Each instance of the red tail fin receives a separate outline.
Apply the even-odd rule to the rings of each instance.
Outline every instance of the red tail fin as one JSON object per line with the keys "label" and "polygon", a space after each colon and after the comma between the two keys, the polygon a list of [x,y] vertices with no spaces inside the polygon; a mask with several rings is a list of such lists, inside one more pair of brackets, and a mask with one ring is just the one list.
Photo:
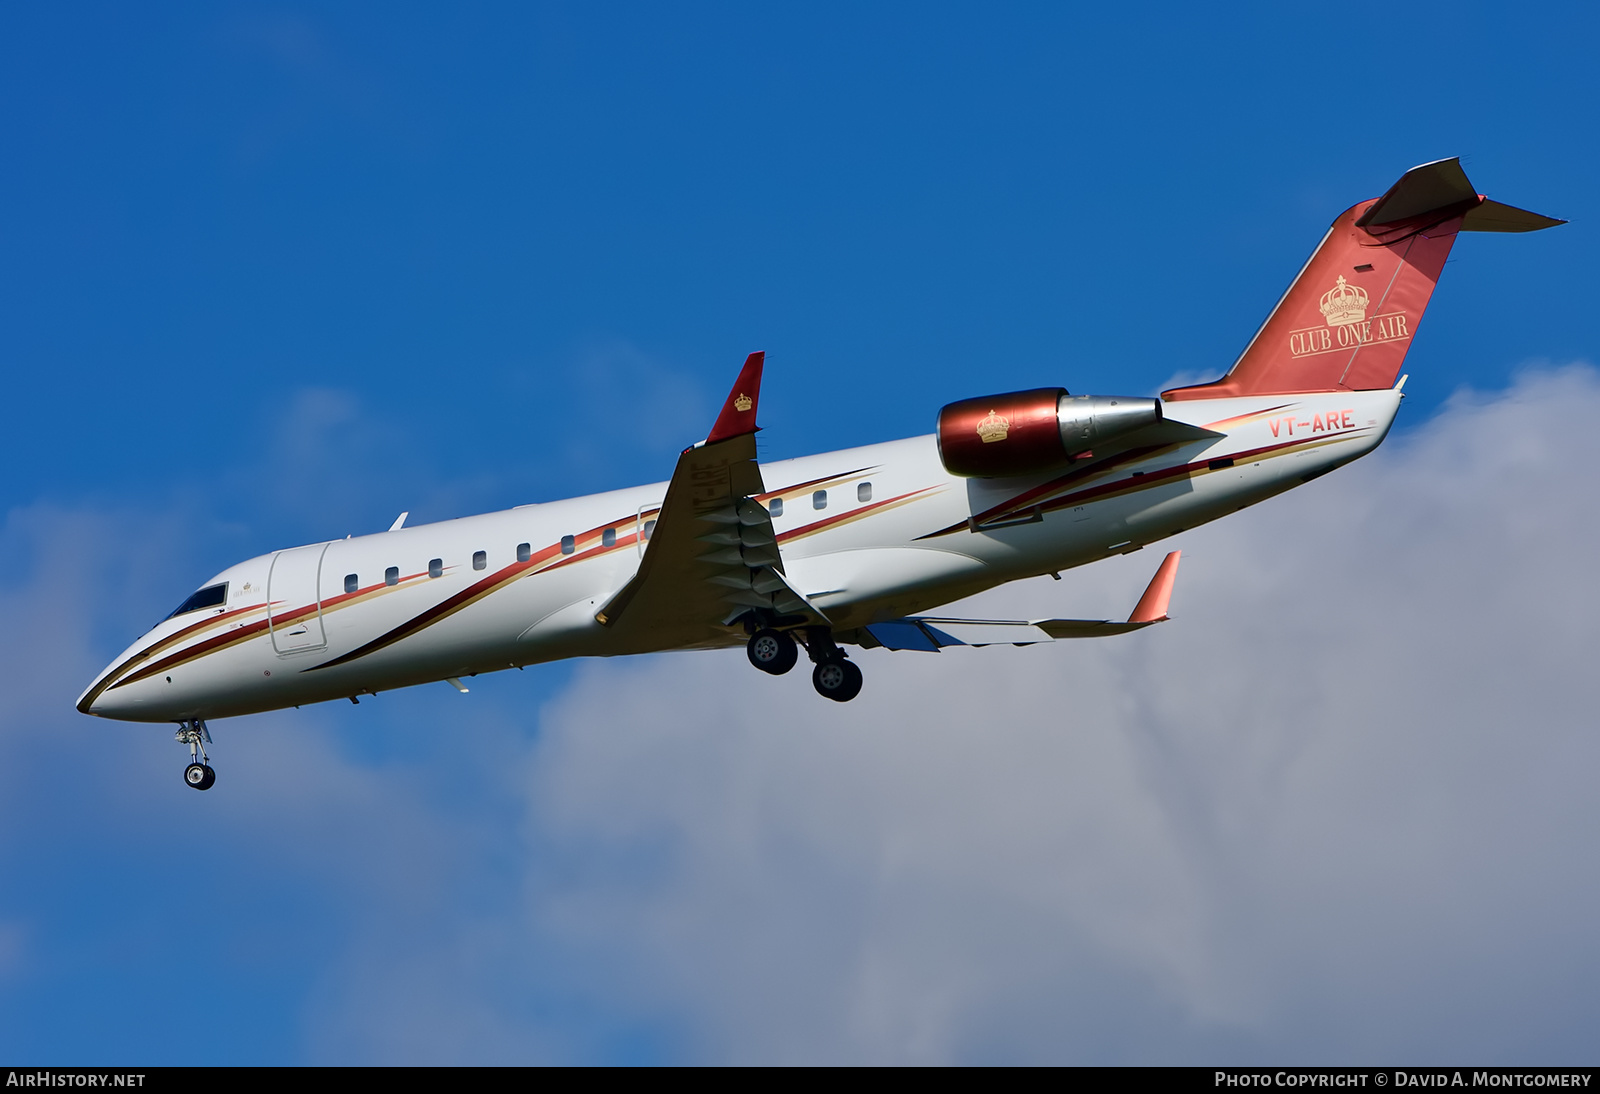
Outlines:
{"label": "red tail fin", "polygon": [[1213,383],[1166,391],[1162,397],[1168,401],[1261,394],[1383,389],[1393,385],[1458,231],[1528,231],[1565,223],[1485,199],[1474,190],[1454,157],[1411,169],[1381,198],[1360,203],[1342,214],[1228,375]]}

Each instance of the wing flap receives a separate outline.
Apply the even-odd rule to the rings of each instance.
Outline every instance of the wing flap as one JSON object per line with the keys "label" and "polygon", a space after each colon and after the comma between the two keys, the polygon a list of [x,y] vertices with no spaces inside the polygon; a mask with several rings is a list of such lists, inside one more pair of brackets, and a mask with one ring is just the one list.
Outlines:
{"label": "wing flap", "polygon": [[1000,644],[1020,645],[1051,640],[1050,636],[1031,622],[945,619],[924,619],[923,625],[941,646],[954,645],[978,646]]}
{"label": "wing flap", "polygon": [[1127,621],[1063,619],[1017,620],[974,620],[936,617],[911,617],[871,624],[864,628],[879,644],[888,649],[939,652],[942,648],[959,645],[976,646],[1000,644],[1023,645],[1060,639],[1105,637],[1132,632],[1167,620],[1167,610],[1174,585],[1181,552],[1174,551],[1167,555]]}

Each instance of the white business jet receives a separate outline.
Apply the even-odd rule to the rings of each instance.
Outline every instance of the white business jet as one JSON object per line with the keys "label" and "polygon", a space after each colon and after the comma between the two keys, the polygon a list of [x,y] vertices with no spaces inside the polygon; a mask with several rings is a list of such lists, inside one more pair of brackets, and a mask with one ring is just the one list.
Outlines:
{"label": "white business jet", "polygon": [[917,614],[1006,582],[1063,570],[1138,549],[1310,481],[1375,449],[1394,421],[1402,396],[1401,364],[1459,231],[1525,232],[1564,222],[1484,199],[1453,158],[1411,169],[1384,195],[1343,212],[1229,373],[1214,383],[1168,390],[1158,398],[1075,396],[1057,387],[974,398],[943,407],[936,434],[757,466],[754,437],[764,355],[750,354],[707,438],[683,451],[669,482],[408,528],[403,514],[387,532],[265,553],[221,572],[112,662],[78,699],[78,710],[105,718],[175,723],[189,751],[185,782],[202,791],[214,783],[206,721],[446,680],[462,691],[472,675],[558,659],[744,645],[754,668],[782,676],[805,650],[819,694],[842,703],[858,695],[863,675],[844,647],[937,653],[960,645],[1015,644],[1122,634],[1166,620],[1179,554],[1168,554],[1128,620],[964,620]]}

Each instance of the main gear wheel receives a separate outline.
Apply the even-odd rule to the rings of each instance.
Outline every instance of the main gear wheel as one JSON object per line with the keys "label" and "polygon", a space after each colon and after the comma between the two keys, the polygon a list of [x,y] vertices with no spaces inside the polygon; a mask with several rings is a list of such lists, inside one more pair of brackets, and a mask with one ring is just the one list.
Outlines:
{"label": "main gear wheel", "polygon": [[819,694],[837,702],[846,702],[856,697],[862,688],[863,676],[859,668],[841,655],[818,662],[813,671],[813,685]]}
{"label": "main gear wheel", "polygon": [[747,644],[747,656],[751,664],[762,671],[774,675],[782,675],[791,670],[797,662],[798,656],[797,644],[787,632],[764,628],[753,633]]}

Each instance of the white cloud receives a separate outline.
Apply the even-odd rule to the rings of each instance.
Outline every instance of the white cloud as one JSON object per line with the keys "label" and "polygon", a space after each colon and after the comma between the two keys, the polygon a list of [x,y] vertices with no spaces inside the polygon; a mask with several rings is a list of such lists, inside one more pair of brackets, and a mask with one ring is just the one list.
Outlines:
{"label": "white cloud", "polygon": [[[1600,901],[1591,848],[1600,828],[1588,784],[1600,753],[1588,707],[1600,589],[1590,561],[1600,522],[1592,503],[1600,384],[1588,368],[1531,374],[1502,396],[1459,396],[1433,421],[1338,475],[1188,536],[1171,624],[1118,641],[924,655],[865,652],[866,691],[843,708],[812,695],[802,673],[775,682],[752,673],[736,653],[592,665],[544,716],[544,734],[529,764],[531,926],[568,940],[595,964],[595,993],[677,1025],[708,1059],[765,1061],[1170,1060],[1575,1059],[1596,1014],[1594,920]],[[1080,596],[1106,572],[1095,568],[990,594],[990,610],[1078,610],[1083,599],[1126,610],[1160,553],[1149,551],[1109,568],[1112,590]]]}

